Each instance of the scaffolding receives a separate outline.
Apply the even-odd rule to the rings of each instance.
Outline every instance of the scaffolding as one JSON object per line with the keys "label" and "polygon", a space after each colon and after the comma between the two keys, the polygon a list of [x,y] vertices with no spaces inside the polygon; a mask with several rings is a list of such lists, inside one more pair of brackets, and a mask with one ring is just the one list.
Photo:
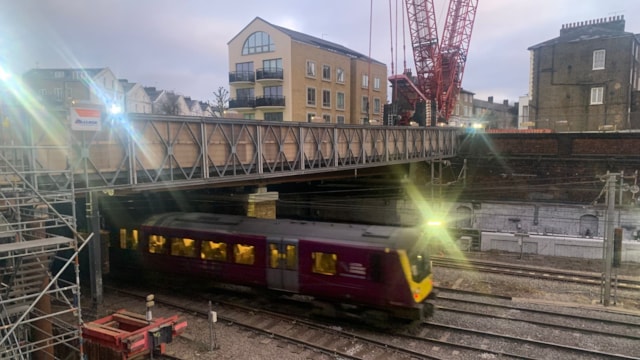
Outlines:
{"label": "scaffolding", "polygon": [[[43,111],[40,115],[32,111],[28,114],[9,105],[0,98],[2,125],[0,129],[0,359],[78,359],[82,357],[80,291],[78,253],[86,243],[77,234],[72,170],[66,165],[65,154],[69,154],[69,141],[65,141],[63,122]],[[60,166],[50,166],[60,163],[43,161],[51,157],[61,157],[64,164]],[[66,186],[59,187],[54,179],[65,179]]]}

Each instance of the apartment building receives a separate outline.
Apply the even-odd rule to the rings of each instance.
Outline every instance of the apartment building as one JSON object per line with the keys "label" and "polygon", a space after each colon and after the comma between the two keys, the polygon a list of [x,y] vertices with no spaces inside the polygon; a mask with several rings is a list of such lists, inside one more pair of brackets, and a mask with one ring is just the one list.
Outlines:
{"label": "apartment building", "polygon": [[245,118],[270,121],[289,121],[349,124],[382,123],[383,107],[387,98],[387,65],[338,44],[275,25],[257,17],[228,42],[230,99],[229,109],[239,113]]}
{"label": "apartment building", "polygon": [[537,128],[545,128],[557,131],[594,131],[640,129],[639,99],[640,80],[640,43],[638,35],[625,31],[625,21],[622,15],[608,18],[572,23],[563,25],[557,37],[530,47],[531,59],[529,97],[529,122],[534,122]]}

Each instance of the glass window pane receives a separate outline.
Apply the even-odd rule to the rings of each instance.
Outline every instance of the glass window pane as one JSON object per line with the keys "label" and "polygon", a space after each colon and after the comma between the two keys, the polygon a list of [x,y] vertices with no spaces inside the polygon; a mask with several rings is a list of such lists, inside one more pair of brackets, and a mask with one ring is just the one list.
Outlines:
{"label": "glass window pane", "polygon": [[241,264],[245,264],[249,265],[254,264],[255,258],[254,250],[254,246],[250,245],[236,244],[234,247],[234,258],[236,263]]}
{"label": "glass window pane", "polygon": [[161,254],[165,253],[164,248],[166,243],[166,239],[162,236],[158,235],[151,235],[149,236],[149,240],[148,249],[149,253]]}
{"label": "glass window pane", "polygon": [[200,255],[201,259],[209,260],[222,261],[226,261],[227,257],[227,244],[223,242],[209,241],[202,241],[201,249],[201,253]]}
{"label": "glass window pane", "polygon": [[328,253],[317,252],[313,252],[312,255],[313,262],[312,267],[312,272],[327,275],[335,275],[336,273],[337,255]]}

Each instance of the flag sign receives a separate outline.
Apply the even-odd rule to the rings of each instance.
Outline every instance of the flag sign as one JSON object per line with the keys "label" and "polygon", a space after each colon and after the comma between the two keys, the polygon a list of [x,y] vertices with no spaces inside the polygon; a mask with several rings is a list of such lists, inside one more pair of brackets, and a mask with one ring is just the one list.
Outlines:
{"label": "flag sign", "polygon": [[77,108],[75,107],[70,109],[71,113],[71,129],[79,131],[99,131],[101,128],[101,113],[99,109],[85,108]]}

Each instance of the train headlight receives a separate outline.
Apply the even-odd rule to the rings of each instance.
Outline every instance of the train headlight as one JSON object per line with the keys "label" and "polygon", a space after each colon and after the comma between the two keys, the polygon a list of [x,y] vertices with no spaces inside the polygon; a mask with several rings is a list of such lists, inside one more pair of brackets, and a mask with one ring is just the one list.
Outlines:
{"label": "train headlight", "polygon": [[419,301],[420,297],[420,288],[416,288],[415,290],[414,288],[414,291],[413,295],[414,299],[416,302]]}

